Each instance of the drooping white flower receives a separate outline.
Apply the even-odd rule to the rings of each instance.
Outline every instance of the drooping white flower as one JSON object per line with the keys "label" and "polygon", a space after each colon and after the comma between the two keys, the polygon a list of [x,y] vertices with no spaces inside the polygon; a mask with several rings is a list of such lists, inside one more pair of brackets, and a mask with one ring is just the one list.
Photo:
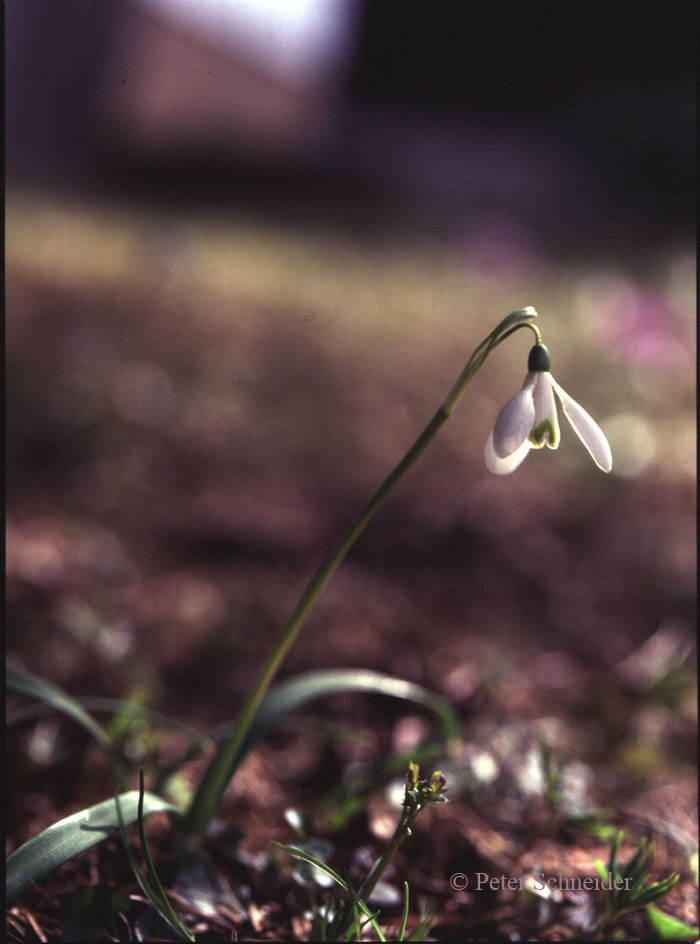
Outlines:
{"label": "drooping white flower", "polygon": [[609,473],[613,465],[611,451],[604,433],[588,413],[561,388],[549,371],[549,355],[544,345],[539,344],[532,348],[528,362],[528,372],[521,390],[505,404],[498,416],[486,445],[484,456],[487,467],[493,474],[509,474],[519,466],[532,448],[548,447],[556,450],[559,444],[560,431],[554,394],[556,393],[565,416],[599,468]]}

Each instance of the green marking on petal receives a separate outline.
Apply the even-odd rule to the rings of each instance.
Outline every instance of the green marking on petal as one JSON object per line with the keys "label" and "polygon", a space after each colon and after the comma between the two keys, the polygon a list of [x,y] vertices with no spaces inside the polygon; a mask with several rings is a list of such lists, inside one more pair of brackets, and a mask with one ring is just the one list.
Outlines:
{"label": "green marking on petal", "polygon": [[553,425],[550,419],[546,418],[535,427],[532,430],[529,437],[530,442],[534,448],[541,448],[546,445],[550,448],[557,448],[558,444],[558,438],[555,433]]}

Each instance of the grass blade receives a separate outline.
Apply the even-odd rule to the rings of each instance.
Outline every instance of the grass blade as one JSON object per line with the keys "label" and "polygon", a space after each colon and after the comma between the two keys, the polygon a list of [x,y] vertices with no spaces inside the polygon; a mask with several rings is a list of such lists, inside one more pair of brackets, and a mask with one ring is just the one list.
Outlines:
{"label": "grass blade", "polygon": [[144,802],[145,798],[143,770],[139,770],[139,801],[137,814],[139,834],[142,851],[146,865],[148,875],[153,891],[150,897],[153,903],[168,923],[186,940],[193,942],[195,939],[189,931],[182,925],[174,911],[166,895],[154,866],[147,839],[144,820]]}
{"label": "grass blade", "polygon": [[277,685],[268,693],[255,716],[241,750],[241,758],[273,727],[283,718],[309,701],[337,693],[351,691],[378,694],[411,702],[435,714],[439,722],[446,740],[459,736],[459,722],[455,713],[446,701],[418,684],[399,679],[382,673],[369,670],[345,669],[330,669],[304,673]]}
{"label": "grass blade", "polygon": [[402,917],[398,934],[398,941],[403,943],[409,910],[409,889],[408,882],[404,881],[404,900],[403,904]]}
{"label": "grass blade", "polygon": [[436,906],[434,900],[424,903],[420,921],[415,927],[408,938],[408,942],[419,942],[425,940],[430,930],[434,918]]}
{"label": "grass blade", "polygon": [[593,862],[596,870],[599,876],[603,882],[607,883],[608,879],[608,870],[603,862],[596,857],[592,857]]}
{"label": "grass blade", "polygon": [[323,872],[329,875],[345,892],[351,896],[353,903],[357,905],[369,920],[378,936],[383,943],[386,939],[376,921],[375,916],[344,879],[328,865],[307,852],[273,840],[275,845],[294,857],[299,858],[313,865]]}
{"label": "grass blade", "polygon": [[106,753],[120,790],[125,790],[127,782],[126,773],[112,741],[104,730],[75,699],[56,686],[23,670],[6,666],[6,686],[8,691],[35,699],[70,717],[88,731]]}
{"label": "grass blade", "polygon": [[11,666],[6,666],[6,686],[8,691],[36,699],[69,716],[86,729],[105,750],[111,753],[113,749],[112,743],[104,730],[94,720],[77,701],[59,688],[44,680],[29,673]]}
{"label": "grass blade", "polygon": [[651,924],[662,940],[671,941],[696,941],[700,936],[699,930],[669,915],[652,905],[648,905],[646,911]]}
{"label": "grass blade", "polygon": [[[8,901],[12,901],[52,870],[112,835],[119,827],[119,816],[115,799],[109,799],[59,821],[29,840],[8,856],[6,864],[6,895]],[[139,791],[130,791],[120,795],[120,806],[125,824],[135,823],[138,818]],[[179,813],[177,807],[156,795],[147,792],[144,797],[144,815],[160,812]]]}
{"label": "grass blade", "polygon": [[644,873],[653,856],[653,844],[650,844],[645,838],[640,841],[639,846],[629,861],[624,867],[621,874],[623,879],[630,878],[633,886],[644,881]]}
{"label": "grass blade", "polygon": [[274,841],[273,842],[281,849],[296,858],[301,859],[313,865],[323,872],[327,874],[346,892],[351,893],[350,887],[341,876],[325,863],[303,850]]}
{"label": "grass blade", "polygon": [[153,727],[165,729],[180,735],[184,739],[199,745],[203,748],[209,746],[212,742],[211,738],[205,734],[199,733],[183,723],[147,706],[119,699],[87,696],[76,699],[82,707],[97,712],[103,712],[114,715],[122,715],[127,718],[144,721]]}
{"label": "grass blade", "polygon": [[680,879],[679,873],[674,873],[662,881],[653,883],[647,887],[641,888],[639,892],[635,897],[634,902],[639,906],[650,903],[666,896],[671,889],[677,884]]}

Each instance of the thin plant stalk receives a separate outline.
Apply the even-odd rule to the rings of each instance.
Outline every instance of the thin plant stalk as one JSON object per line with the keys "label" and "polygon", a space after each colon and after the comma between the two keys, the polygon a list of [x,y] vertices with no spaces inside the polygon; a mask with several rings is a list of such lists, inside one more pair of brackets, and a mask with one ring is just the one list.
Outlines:
{"label": "thin plant stalk", "polygon": [[398,934],[398,941],[403,942],[405,934],[406,927],[409,909],[409,888],[408,883],[404,880],[404,898],[402,916]]}
{"label": "thin plant stalk", "polygon": [[357,890],[357,895],[364,900],[368,901],[386,869],[406,837],[411,835],[412,825],[415,820],[415,812],[404,809],[400,819],[389,844],[381,857],[371,869]]}
{"label": "thin plant stalk", "polygon": [[[444,802],[445,779],[441,771],[436,771],[427,779],[420,777],[420,771],[417,764],[410,762],[406,780],[406,786],[401,815],[391,839],[386,849],[364,878],[356,893],[356,897],[368,903],[379,881],[404,840],[412,834],[412,829],[421,811],[430,804]],[[347,912],[341,920],[341,936],[346,933],[351,915]],[[407,897],[403,913],[407,915]]]}
{"label": "thin plant stalk", "polygon": [[235,725],[228,739],[215,755],[201,781],[184,818],[184,832],[197,839],[202,836],[230,779],[233,766],[257,711],[270,685],[309,615],[333,574],[383,502],[424,450],[453,411],[474,376],[492,350],[515,331],[523,327],[531,328],[540,342],[540,332],[532,322],[538,316],[534,308],[528,307],[509,314],[477,347],[445,399],[424,430],[338,541],[316,571],[293,611],[261,669],[237,717]]}

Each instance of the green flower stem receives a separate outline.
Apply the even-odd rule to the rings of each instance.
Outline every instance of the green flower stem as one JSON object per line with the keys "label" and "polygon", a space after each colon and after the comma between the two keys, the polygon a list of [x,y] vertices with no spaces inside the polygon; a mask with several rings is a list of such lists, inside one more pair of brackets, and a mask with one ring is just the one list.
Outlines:
{"label": "green flower stem", "polygon": [[[415,819],[415,815],[404,810],[389,845],[382,856],[374,865],[363,881],[355,894],[356,898],[367,903],[381,877],[405,838],[411,835],[411,825]],[[340,928],[336,936],[341,940],[347,940],[349,935],[349,927],[353,919],[354,913],[353,905],[355,900],[351,900],[346,907],[345,911],[340,920]]]}
{"label": "green flower stem", "polygon": [[367,903],[381,877],[405,838],[411,835],[412,826],[420,810],[410,810],[404,809],[388,847],[364,879],[357,891],[357,896]]}
{"label": "green flower stem", "polygon": [[386,497],[417,459],[452,412],[471,381],[491,350],[514,331],[521,327],[530,327],[539,338],[539,331],[531,322],[538,314],[530,307],[514,312],[505,318],[497,327],[474,351],[462,373],[425,429],[345,532],[315,573],[292,613],[258,675],[254,685],[241,709],[229,739],[216,754],[198,787],[184,819],[184,831],[191,836],[201,837],[229,781],[246,735],[263,698],[304,623],[333,574]]}
{"label": "green flower stem", "polygon": [[[421,778],[417,763],[410,762],[406,780],[405,794],[400,818],[389,844],[384,853],[367,874],[355,894],[355,899],[363,900],[367,904],[379,881],[404,839],[411,835],[413,826],[422,810],[431,804],[444,802],[444,793],[446,782],[444,775],[439,771],[434,771],[429,778]],[[341,919],[339,936],[345,941],[353,914],[354,899],[348,906],[345,914]],[[406,899],[404,915],[404,926],[408,903]]]}

